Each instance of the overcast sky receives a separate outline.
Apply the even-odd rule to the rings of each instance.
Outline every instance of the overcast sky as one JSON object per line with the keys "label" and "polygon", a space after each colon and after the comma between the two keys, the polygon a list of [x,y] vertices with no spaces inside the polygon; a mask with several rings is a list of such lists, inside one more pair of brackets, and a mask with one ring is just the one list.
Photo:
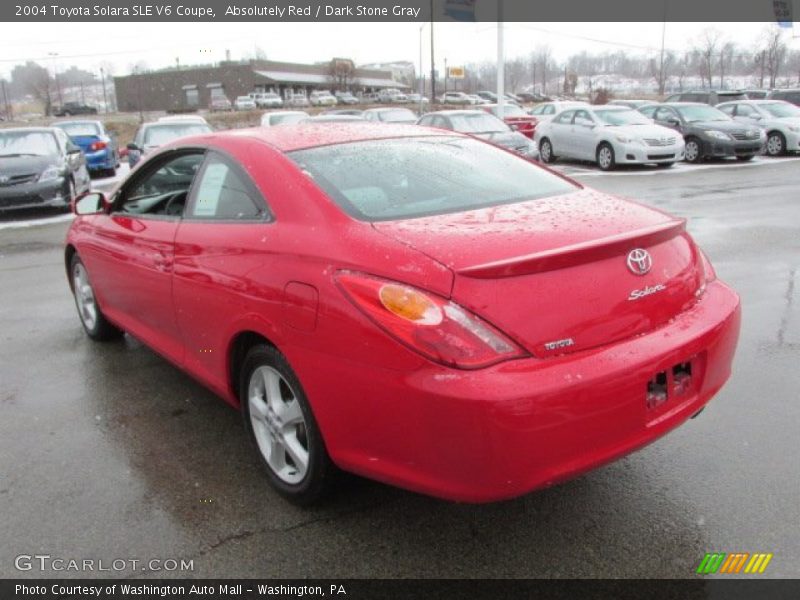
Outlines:
{"label": "overcast sky", "polygon": [[[14,64],[30,59],[62,69],[74,65],[97,72],[103,60],[112,63],[115,74],[127,74],[134,63],[144,61],[151,68],[174,65],[177,57],[182,65],[224,61],[226,48],[234,59],[252,57],[258,47],[271,59],[295,62],[315,62],[337,57],[351,58],[358,63],[399,60],[419,61],[420,24],[412,23],[116,23],[0,23],[0,76],[8,76]],[[551,45],[557,60],[579,51],[624,50],[633,53],[652,54],[661,43],[662,23],[506,23],[506,58],[529,54],[539,44]],[[444,58],[452,65],[495,59],[497,47],[496,23],[435,23],[435,55],[440,69]],[[711,26],[742,46],[752,48],[765,23],[667,23],[666,28],[666,47],[679,50],[689,47],[704,28]],[[430,46],[430,25],[425,23],[423,31],[423,69],[429,70]],[[793,49],[800,45],[800,24],[787,31],[786,40]]]}

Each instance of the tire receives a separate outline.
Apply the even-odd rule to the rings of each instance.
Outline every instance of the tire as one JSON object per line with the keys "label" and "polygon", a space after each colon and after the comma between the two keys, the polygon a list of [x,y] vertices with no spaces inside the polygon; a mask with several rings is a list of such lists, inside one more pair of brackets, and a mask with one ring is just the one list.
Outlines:
{"label": "tire", "polygon": [[773,131],[768,134],[766,145],[766,153],[770,156],[781,156],[787,154],[787,146],[785,136],[781,133],[777,131]]}
{"label": "tire", "polygon": [[298,378],[283,355],[275,348],[265,345],[256,345],[247,353],[240,374],[239,398],[245,426],[273,488],[288,501],[301,506],[307,506],[319,501],[329,493],[335,477],[335,467],[329,457],[310,406]]}
{"label": "tire", "polygon": [[694,164],[699,163],[702,159],[702,143],[697,138],[691,137],[686,140],[684,157],[687,162]]}
{"label": "tire", "polygon": [[747,155],[745,156],[738,156],[736,157],[737,161],[744,162],[748,162],[752,160],[755,156],[756,155]]}
{"label": "tire", "polygon": [[71,210],[72,203],[77,196],[77,192],[75,184],[73,179],[69,177],[66,182],[65,188],[63,191],[66,201],[66,203],[63,209],[66,213]]}
{"label": "tire", "polygon": [[602,171],[611,171],[616,167],[614,150],[610,144],[603,142],[598,147],[596,153],[596,162]]}
{"label": "tire", "polygon": [[539,148],[540,157],[543,163],[550,164],[556,161],[556,157],[553,152],[552,144],[549,139],[545,137],[540,141]]}
{"label": "tire", "polygon": [[95,341],[106,341],[117,339],[123,335],[122,331],[108,321],[97,304],[87,271],[77,253],[72,256],[70,266],[70,278],[79,318],[88,336]]}

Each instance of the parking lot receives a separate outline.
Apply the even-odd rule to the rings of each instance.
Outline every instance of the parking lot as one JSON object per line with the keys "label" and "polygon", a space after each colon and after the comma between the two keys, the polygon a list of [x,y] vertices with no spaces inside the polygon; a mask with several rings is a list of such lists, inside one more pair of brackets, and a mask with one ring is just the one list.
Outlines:
{"label": "parking lot", "polygon": [[[557,163],[555,168],[603,191],[633,198],[688,219],[690,231],[711,258],[718,275],[742,295],[742,332],[732,378],[703,414],[644,450],[570,482],[511,501],[486,505],[452,504],[351,477],[326,505],[308,510],[292,507],[270,490],[245,435],[239,415],[197,383],[132,338],[104,345],[90,342],[81,329],[65,276],[62,246],[70,215],[36,215],[37,221],[0,220],[0,357],[0,497],[5,517],[0,523],[0,576],[9,577],[41,576],[14,570],[15,555],[43,553],[62,558],[192,559],[192,573],[127,570],[100,576],[291,577],[691,577],[705,552],[771,552],[771,577],[800,577],[800,471],[797,467],[800,372],[800,158],[770,159],[759,157],[747,164],[677,165],[668,171],[637,166],[608,173],[577,163]],[[81,574],[44,572],[52,577]],[[112,180],[95,182],[108,189]]]}

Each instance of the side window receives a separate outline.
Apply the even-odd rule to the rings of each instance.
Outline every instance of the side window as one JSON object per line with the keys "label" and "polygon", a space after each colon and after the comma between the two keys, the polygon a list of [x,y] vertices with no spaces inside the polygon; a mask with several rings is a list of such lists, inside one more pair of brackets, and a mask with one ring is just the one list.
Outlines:
{"label": "side window", "polygon": [[241,169],[231,161],[215,153],[210,153],[199,175],[193,191],[187,218],[221,220],[263,220],[269,216],[269,212],[254,185]]}
{"label": "side window", "polygon": [[547,105],[541,114],[545,114],[550,115],[555,114],[556,110],[554,105]]}
{"label": "side window", "polygon": [[[736,105],[732,104],[728,104],[730,105],[720,106],[716,107],[721,111],[730,116],[733,116]],[[739,110],[741,110],[741,106],[740,105]],[[738,113],[741,114],[741,112]]]}
{"label": "side window", "polygon": [[578,125],[590,125],[595,123],[592,118],[587,111],[583,110],[579,110],[575,112],[574,123]]}
{"label": "side window", "polygon": [[744,104],[738,104],[736,112],[737,116],[749,117],[753,117],[757,115],[756,111],[748,105]]}
{"label": "side window", "polygon": [[655,120],[665,122],[671,119],[675,119],[676,117],[674,112],[670,108],[664,107],[660,107],[662,108],[658,108],[655,114]]}
{"label": "side window", "polygon": [[570,124],[574,115],[576,111],[574,110],[568,110],[563,112],[554,118],[553,122],[561,124]]}
{"label": "side window", "polygon": [[204,154],[198,150],[197,152],[185,153],[157,162],[128,184],[114,200],[115,209],[124,213],[178,216],[182,215],[193,180],[203,160]]}
{"label": "side window", "polygon": [[420,125],[429,127],[433,126],[434,121],[433,117],[428,116],[424,116],[420,119],[419,123]]}
{"label": "side window", "polygon": [[541,105],[535,107],[529,111],[529,114],[534,115],[540,115],[545,107]]}
{"label": "side window", "polygon": [[658,107],[652,106],[651,107],[647,107],[639,109],[639,113],[640,112],[649,118],[654,118],[654,114],[657,108]]}

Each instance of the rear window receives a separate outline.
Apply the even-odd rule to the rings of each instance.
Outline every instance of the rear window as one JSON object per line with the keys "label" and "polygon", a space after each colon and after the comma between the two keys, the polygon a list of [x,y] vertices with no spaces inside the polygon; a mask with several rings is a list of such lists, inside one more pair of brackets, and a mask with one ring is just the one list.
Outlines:
{"label": "rear window", "polygon": [[366,221],[395,220],[458,212],[563,194],[578,189],[574,185],[526,160],[475,139],[439,136],[433,137],[374,140],[313,148],[293,152],[288,155],[347,213],[355,218]]}
{"label": "rear window", "polygon": [[416,120],[414,113],[407,109],[396,109],[394,110],[385,110],[378,113],[379,120],[385,122],[412,122]]}
{"label": "rear window", "polygon": [[477,113],[461,113],[451,114],[449,118],[454,130],[464,133],[473,133],[473,134],[486,133],[507,132],[511,130],[503,121],[493,115],[483,112]]}
{"label": "rear window", "polygon": [[183,137],[202,134],[211,132],[210,128],[207,124],[186,122],[188,123],[175,123],[152,126],[145,130],[144,139],[145,146],[157,146],[169,143],[176,139]]}
{"label": "rear window", "polygon": [[70,123],[56,124],[56,126],[60,128],[72,137],[83,136],[91,136],[100,135],[101,133],[98,123],[88,122],[83,122],[81,123]]}

